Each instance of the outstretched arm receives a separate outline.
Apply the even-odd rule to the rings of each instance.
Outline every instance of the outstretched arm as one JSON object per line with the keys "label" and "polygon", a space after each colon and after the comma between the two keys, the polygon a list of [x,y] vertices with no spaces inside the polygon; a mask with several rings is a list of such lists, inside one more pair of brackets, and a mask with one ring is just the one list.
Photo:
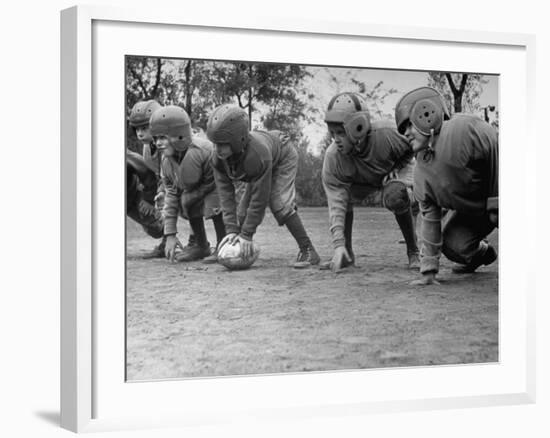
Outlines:
{"label": "outstretched arm", "polygon": [[439,265],[442,243],[441,218],[441,208],[430,201],[423,201],[419,203],[422,216],[421,237],[422,240],[420,266],[421,279],[414,281],[413,285],[439,284],[435,278],[439,270]]}
{"label": "outstretched arm", "polygon": [[241,228],[241,236],[247,240],[251,240],[257,229],[264,217],[266,209],[269,203],[272,180],[272,164],[271,160],[262,160],[260,165],[258,174],[253,180],[249,182],[250,188],[250,199],[246,211],[246,215]]}
{"label": "outstretched arm", "polygon": [[237,207],[235,197],[235,189],[232,181],[223,168],[223,164],[218,160],[213,166],[214,177],[216,188],[217,189],[223,214],[223,219],[227,234],[236,233],[240,233],[240,227],[237,218]]}
{"label": "outstretched arm", "polygon": [[345,247],[345,242],[344,232],[345,224],[345,218],[350,198],[349,192],[351,184],[347,182],[339,175],[337,163],[338,157],[336,153],[329,150],[325,156],[322,172],[322,182],[327,198],[329,214],[329,223],[333,246],[335,249],[339,247]]}

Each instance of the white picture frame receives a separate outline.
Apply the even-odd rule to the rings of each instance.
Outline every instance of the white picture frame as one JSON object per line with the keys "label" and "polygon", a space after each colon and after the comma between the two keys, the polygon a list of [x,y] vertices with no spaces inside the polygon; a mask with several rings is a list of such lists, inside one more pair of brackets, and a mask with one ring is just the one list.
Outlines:
{"label": "white picture frame", "polygon": [[[511,199],[519,199],[526,205],[535,205],[535,177],[524,157],[510,154],[507,146],[521,141],[527,155],[536,155],[530,108],[534,108],[534,36],[528,35],[387,26],[366,26],[362,23],[314,22],[243,15],[229,23],[220,15],[203,16],[189,11],[135,10],[104,7],[80,6],[61,11],[61,108],[62,112],[61,213],[61,427],[77,432],[219,423],[239,419],[265,420],[319,416],[528,403],[535,401],[535,319],[533,270],[515,249],[534,245],[536,232],[535,215],[529,216],[524,208],[511,208]],[[372,56],[359,64],[374,67],[467,71],[466,64],[473,70],[500,74],[501,143],[501,238],[503,251],[500,268],[500,340],[502,347],[499,363],[491,365],[392,369],[277,376],[253,376],[126,384],[123,379],[124,315],[120,311],[124,295],[124,271],[120,272],[125,216],[120,202],[123,198],[122,167],[123,148],[108,162],[101,146],[108,137],[118,144],[123,123],[123,66],[122,53],[164,56],[215,57],[221,48],[207,42],[223,38],[242,42],[225,58],[296,62],[303,62],[304,52],[298,47],[283,54],[276,50],[265,53],[265,42],[277,40],[281,45],[311,44],[307,61],[315,63],[328,62],[323,44],[336,44],[330,63],[349,66],[350,52],[337,48],[366,45],[373,48]],[[191,48],[178,48],[179,33],[208,39]],[[149,37],[173,42],[159,50],[149,39],[140,40],[136,35],[147,31]],[[528,233],[514,237],[512,230],[520,224]],[[405,47],[399,58],[382,53]],[[510,182],[512,165],[517,179]],[[434,53],[432,59],[425,57],[425,52]],[[364,386],[370,391],[355,390]],[[507,268],[514,264],[515,272]]]}

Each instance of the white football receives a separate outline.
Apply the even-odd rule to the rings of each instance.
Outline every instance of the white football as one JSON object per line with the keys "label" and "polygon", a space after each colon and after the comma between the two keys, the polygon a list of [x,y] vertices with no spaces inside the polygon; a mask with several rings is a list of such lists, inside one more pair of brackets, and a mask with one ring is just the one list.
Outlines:
{"label": "white football", "polygon": [[218,249],[218,262],[227,268],[233,270],[249,268],[258,258],[260,251],[259,246],[253,241],[253,253],[251,257],[245,258],[241,256],[241,246],[239,241],[237,241],[232,244],[227,242]]}

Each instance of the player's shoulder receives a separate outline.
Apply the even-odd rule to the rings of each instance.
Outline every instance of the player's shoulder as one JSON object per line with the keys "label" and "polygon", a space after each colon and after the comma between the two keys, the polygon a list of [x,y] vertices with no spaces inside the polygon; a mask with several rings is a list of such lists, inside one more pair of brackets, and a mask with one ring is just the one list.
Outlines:
{"label": "player's shoulder", "polygon": [[273,148],[273,140],[266,131],[250,131],[248,141],[243,159],[243,169],[248,176],[253,177],[263,173],[268,168],[272,166],[273,160],[272,154]]}
{"label": "player's shoulder", "polygon": [[198,137],[193,137],[192,143],[187,152],[185,158],[189,160],[189,159],[198,160],[204,160],[211,157],[213,155],[214,147],[213,143],[206,139]]}
{"label": "player's shoulder", "polygon": [[291,137],[285,132],[278,130],[269,130],[271,131],[266,131],[267,135],[268,135],[272,142],[277,143],[281,145],[285,145],[291,141]]}
{"label": "player's shoulder", "polygon": [[273,136],[273,132],[266,131],[262,130],[254,130],[249,132],[249,143],[255,146],[260,146],[269,147],[270,143],[272,143],[274,139]]}
{"label": "player's shoulder", "polygon": [[404,138],[397,130],[396,123],[392,120],[386,119],[382,119],[371,122],[370,137],[377,140],[381,140],[385,138]]}
{"label": "player's shoulder", "polygon": [[488,135],[492,137],[496,136],[496,129],[480,117],[476,115],[467,113],[454,113],[450,120],[443,122],[442,134],[446,134],[451,136],[471,134],[475,137],[475,133]]}
{"label": "player's shoulder", "polygon": [[459,129],[471,127],[479,127],[483,128],[484,125],[491,126],[480,117],[479,116],[467,113],[456,113],[452,115],[451,119],[443,123],[443,127],[447,129]]}
{"label": "player's shoulder", "polygon": [[199,136],[194,136],[192,140],[192,147],[191,149],[195,148],[196,149],[202,150],[210,152],[213,151],[214,147],[213,143],[209,140],[207,138],[197,137]]}
{"label": "player's shoulder", "polygon": [[247,148],[247,157],[257,157],[261,159],[271,158],[275,140],[270,133],[266,131],[254,130],[249,133],[249,136]]}
{"label": "player's shoulder", "polygon": [[409,147],[407,139],[397,131],[396,123],[392,120],[386,119],[380,119],[382,120],[377,120],[372,123],[370,132],[368,136],[368,141],[377,145],[377,147],[381,147],[384,145],[392,149],[407,150],[409,149]]}
{"label": "player's shoulder", "polygon": [[379,119],[371,122],[371,130],[376,131],[393,131],[397,132],[397,128],[395,123],[393,120],[387,119]]}

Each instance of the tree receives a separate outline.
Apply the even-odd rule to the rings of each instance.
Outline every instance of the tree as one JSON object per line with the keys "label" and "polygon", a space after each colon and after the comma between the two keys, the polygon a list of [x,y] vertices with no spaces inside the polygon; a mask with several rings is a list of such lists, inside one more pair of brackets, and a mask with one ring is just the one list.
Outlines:
{"label": "tree", "polygon": [[451,113],[460,112],[478,113],[481,109],[479,102],[479,98],[484,86],[487,82],[481,74],[458,73],[430,72],[428,75],[428,86],[432,87],[438,90],[443,96]]}
{"label": "tree", "polygon": [[306,138],[302,138],[297,147],[298,155],[298,169],[296,178],[296,182],[297,203],[302,206],[326,206],[327,202],[326,195],[321,180],[323,157],[312,154],[309,150],[309,142]]}
{"label": "tree", "polygon": [[302,99],[304,93],[303,80],[308,74],[304,67],[296,65],[232,62],[234,63],[215,63],[214,74],[217,80],[213,88],[213,100],[218,104],[233,101],[248,112],[250,124],[253,125],[255,111],[261,110],[261,116],[258,122],[266,129],[295,130],[298,122],[304,118],[305,104]]}
{"label": "tree", "polygon": [[385,99],[398,91],[393,88],[386,88],[383,81],[379,81],[374,84],[369,86],[365,80],[359,79],[365,77],[364,73],[362,69],[338,69],[325,67],[325,70],[329,77],[329,82],[332,86],[331,96],[335,95],[341,92],[355,92],[364,97],[371,115],[375,118],[386,118],[393,119],[393,113],[388,113],[383,110]]}
{"label": "tree", "polygon": [[127,99],[127,110],[129,112],[136,102],[143,100],[158,99],[162,89],[160,88],[163,63],[162,58],[132,57],[126,57],[126,75],[127,91],[126,95]]}

